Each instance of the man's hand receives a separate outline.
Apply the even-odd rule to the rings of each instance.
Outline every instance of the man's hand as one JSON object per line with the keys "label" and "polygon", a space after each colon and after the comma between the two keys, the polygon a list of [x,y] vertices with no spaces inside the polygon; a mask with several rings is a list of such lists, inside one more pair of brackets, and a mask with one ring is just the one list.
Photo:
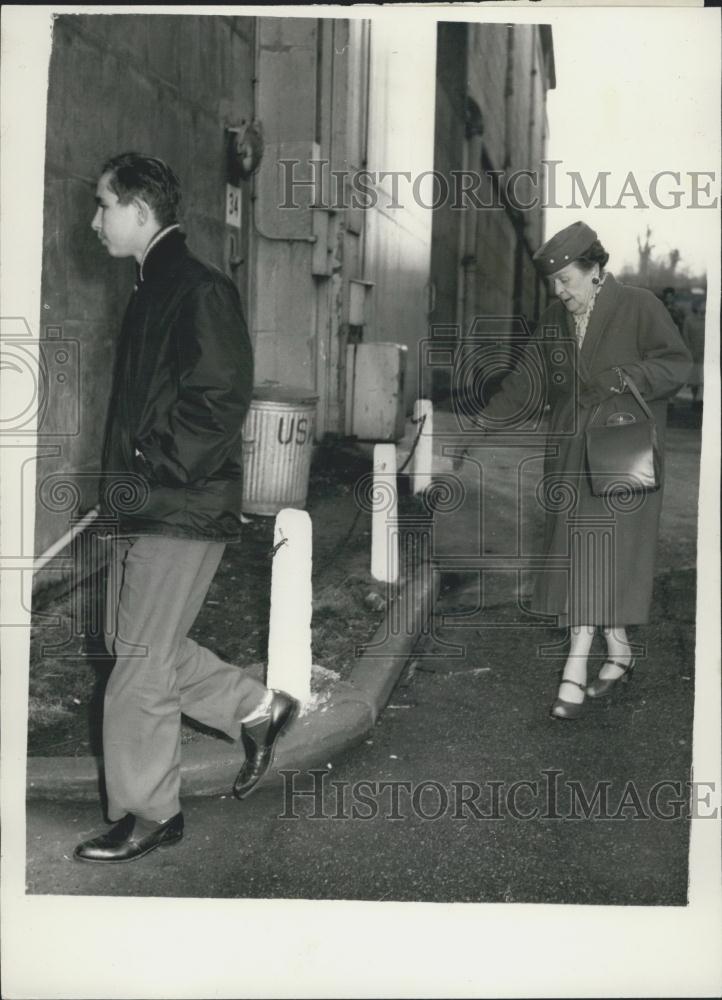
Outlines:
{"label": "man's hand", "polygon": [[139,448],[135,447],[134,452],[134,460],[136,468],[139,473],[147,478],[151,478],[151,468],[143,453]]}

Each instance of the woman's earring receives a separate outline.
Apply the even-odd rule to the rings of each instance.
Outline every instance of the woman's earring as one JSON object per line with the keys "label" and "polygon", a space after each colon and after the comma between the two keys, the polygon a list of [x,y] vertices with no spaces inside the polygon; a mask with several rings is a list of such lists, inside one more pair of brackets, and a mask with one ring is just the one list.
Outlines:
{"label": "woman's earring", "polygon": [[593,277],[592,279],[592,283],[596,285],[600,284],[599,283],[599,278],[597,277]]}

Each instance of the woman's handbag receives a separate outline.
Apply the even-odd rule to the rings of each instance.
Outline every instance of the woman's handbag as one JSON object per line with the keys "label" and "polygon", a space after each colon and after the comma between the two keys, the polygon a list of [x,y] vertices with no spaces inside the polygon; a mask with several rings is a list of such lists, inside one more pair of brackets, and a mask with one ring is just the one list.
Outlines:
{"label": "woman's handbag", "polygon": [[624,375],[626,383],[646,417],[640,418],[629,412],[617,411],[608,417],[605,424],[593,426],[601,404],[595,410],[586,433],[586,453],[591,493],[597,497],[617,493],[630,493],[651,492],[657,490],[661,483],[660,474],[661,464],[657,438],[656,425],[652,413],[630,376]]}

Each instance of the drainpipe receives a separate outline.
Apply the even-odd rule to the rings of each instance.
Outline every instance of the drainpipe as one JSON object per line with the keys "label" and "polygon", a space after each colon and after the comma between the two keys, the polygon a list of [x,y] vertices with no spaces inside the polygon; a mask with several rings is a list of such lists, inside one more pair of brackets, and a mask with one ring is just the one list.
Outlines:
{"label": "drainpipe", "polygon": [[[362,30],[365,41],[365,67],[363,121],[363,145],[361,166],[364,170],[368,169],[368,156],[370,137],[370,107],[372,56],[372,25],[365,20]],[[364,212],[362,225],[360,267],[360,272],[365,278],[367,259],[367,213]]]}
{"label": "drainpipe", "polygon": [[[478,266],[477,249],[478,227],[478,210],[470,206],[462,212],[460,231],[460,262],[461,268],[459,321],[462,327],[462,335],[466,334],[473,319],[478,305]],[[481,171],[483,124],[482,114],[475,100],[467,95],[465,102],[465,136],[463,162],[463,169]]]}
{"label": "drainpipe", "polygon": [[[461,330],[461,338],[465,336],[466,294],[466,282],[467,266],[466,255],[468,222],[467,218],[470,208],[466,207],[460,214],[459,226],[457,260],[457,278],[455,319]],[[465,136],[462,146],[462,157],[461,168],[464,175],[468,169],[469,157],[469,144]]]}

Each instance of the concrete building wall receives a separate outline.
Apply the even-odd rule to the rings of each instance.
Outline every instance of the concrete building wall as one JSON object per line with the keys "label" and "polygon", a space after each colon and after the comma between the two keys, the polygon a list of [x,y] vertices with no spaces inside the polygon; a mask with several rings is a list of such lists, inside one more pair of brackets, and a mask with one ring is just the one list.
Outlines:
{"label": "concrete building wall", "polygon": [[[58,362],[56,346],[44,352],[50,363],[48,409],[39,437],[38,492],[41,500],[36,518],[36,550],[42,551],[68,528],[68,511],[55,511],[45,497],[53,475],[67,473],[82,489],[81,507],[93,502],[110,381],[114,345],[133,278],[133,262],[110,260],[90,229],[98,171],[106,157],[128,149],[150,152],[169,161],[178,172],[184,189],[184,224],[194,249],[222,267],[226,260],[224,124],[250,117],[252,106],[251,19],[236,17],[98,14],[55,16],[49,80],[46,149],[45,216],[43,250],[41,337],[70,339],[76,345],[81,381],[56,382],[65,362]],[[246,272],[235,273],[244,293]],[[80,422],[71,415],[79,402]]]}
{"label": "concrete building wall", "polygon": [[315,156],[313,146],[316,136],[318,23],[316,19],[287,19],[263,18],[258,21],[256,113],[263,124],[265,150],[259,173],[255,181],[252,261],[254,273],[264,278],[255,284],[251,317],[254,331],[257,381],[289,382],[309,390],[316,387],[315,354],[315,299],[311,294],[312,220],[306,191],[299,198],[300,209],[283,209],[282,176],[277,162],[282,159],[296,159],[303,163],[296,174],[304,177],[309,171],[308,161]]}
{"label": "concrete building wall", "polygon": [[[433,79],[419,84],[412,71],[421,45],[416,33],[412,44],[361,22],[340,20],[275,21],[260,19],[258,113],[264,124],[266,151],[256,184],[253,266],[256,274],[265,276],[254,291],[252,315],[256,338],[257,379],[294,383],[320,394],[319,432],[344,433],[345,351],[350,336],[367,342],[394,341],[408,346],[409,368],[404,402],[410,408],[416,395],[416,343],[426,334],[431,226],[431,209],[417,205],[405,189],[402,208],[387,208],[392,198],[390,182],[382,182],[367,209],[352,208],[340,195],[330,172],[402,170],[416,174],[433,169]],[[315,192],[298,184],[293,201],[300,207],[283,209],[283,179],[289,168],[279,168],[279,160],[297,161],[294,178],[313,179],[312,158],[323,162],[321,207],[312,207]],[[365,322],[349,330],[350,284],[353,280],[369,283]],[[280,112],[276,107],[281,93],[289,106]],[[425,40],[433,56],[434,36],[431,30]]]}
{"label": "concrete building wall", "polygon": [[[543,222],[541,204],[520,212],[507,199],[507,183],[517,170],[540,171],[546,143],[546,91],[554,85],[550,30],[537,25],[440,24],[438,36],[438,82],[435,167],[447,175],[453,169],[468,169],[480,173],[479,197],[485,207],[476,209],[468,205],[463,214],[444,204],[434,212],[432,278],[437,291],[433,322],[439,324],[458,324],[467,330],[475,316],[499,316],[498,329],[512,329],[511,317],[522,315],[531,326],[546,298],[530,258],[541,241]],[[541,193],[541,186],[523,177],[513,189],[519,200],[528,203]],[[464,65],[462,85],[458,81],[459,65]],[[461,233],[455,249],[454,237]]]}
{"label": "concrete building wall", "polygon": [[511,171],[527,168],[533,158],[529,145],[529,125],[532,116],[531,107],[531,88],[535,27],[530,25],[514,25],[510,32],[510,36],[513,40],[511,51],[512,56],[507,86],[509,111],[507,121],[509,136],[507,143],[507,167]]}
{"label": "concrete building wall", "polygon": [[490,159],[498,169],[503,169],[505,156],[507,126],[505,94],[507,82],[511,26],[499,24],[475,24],[469,26],[469,49],[467,91],[476,101],[481,111],[484,125],[484,147]]}
{"label": "concrete building wall", "polygon": [[[465,127],[464,106],[466,91],[466,51],[468,26],[462,23],[448,23],[440,26],[437,35],[437,76],[435,122],[434,168],[449,178],[451,171],[461,169]],[[434,285],[432,319],[436,323],[453,323],[456,319],[460,277],[457,263],[460,250],[460,231],[461,213],[457,211],[435,211],[433,221],[433,237],[431,251],[431,270]]]}
{"label": "concrete building wall", "polygon": [[[171,163],[180,176],[184,195],[183,222],[193,249],[234,276],[245,304],[255,351],[257,381],[296,385],[320,395],[317,435],[345,432],[345,360],[348,340],[395,341],[408,345],[411,363],[404,402],[410,408],[414,397],[416,342],[426,335],[431,212],[405,197],[403,210],[345,208],[329,185],[320,200],[302,190],[298,208],[285,208],[281,159],[297,159],[302,176],[317,157],[333,170],[383,169],[432,170],[434,79],[415,80],[420,43],[434,51],[435,35],[406,41],[361,20],[149,14],[61,15],[55,19],[48,99],[42,324],[52,337],[77,340],[81,381],[57,383],[51,370],[46,430],[68,427],[64,437],[41,437],[38,481],[41,497],[60,473],[81,485],[80,509],[93,505],[116,338],[133,280],[134,262],[110,260],[90,229],[98,173],[106,157],[128,149],[155,154]],[[241,183],[241,229],[225,225],[228,128],[245,128],[258,123],[265,149],[256,175]],[[42,551],[68,529],[69,510],[40,504],[36,524],[36,551]],[[349,306],[352,281],[366,281],[370,290],[364,322],[352,326]],[[79,422],[71,418],[79,399],[82,410]]]}
{"label": "concrete building wall", "polygon": [[[317,434],[343,432],[343,405],[345,346],[348,336],[349,280],[360,278],[362,237],[365,221],[358,213],[345,211],[331,172],[359,170],[365,154],[367,124],[368,24],[328,19],[263,19],[259,20],[257,112],[264,126],[266,150],[255,184],[252,261],[254,272],[259,278],[254,289],[252,317],[256,338],[257,380],[295,384],[320,395]],[[293,197],[287,198],[288,180],[319,181],[318,193],[301,184],[292,186]],[[289,202],[299,207],[282,207]]]}
{"label": "concrete building wall", "polygon": [[401,188],[400,209],[386,207],[393,203],[391,186],[387,180],[380,185],[383,195],[366,216],[365,278],[373,282],[371,318],[364,340],[399,342],[408,348],[408,366],[404,394],[406,409],[410,408],[422,389],[417,346],[428,333],[433,189],[431,181],[434,159],[434,119],[435,83],[433,75],[422,77],[415,70],[418,65],[434,64],[436,44],[434,27],[418,27],[409,37],[384,35],[379,31],[372,34],[371,46],[368,165],[371,171],[406,171],[415,179],[428,175],[418,189],[418,203],[408,187]]}

